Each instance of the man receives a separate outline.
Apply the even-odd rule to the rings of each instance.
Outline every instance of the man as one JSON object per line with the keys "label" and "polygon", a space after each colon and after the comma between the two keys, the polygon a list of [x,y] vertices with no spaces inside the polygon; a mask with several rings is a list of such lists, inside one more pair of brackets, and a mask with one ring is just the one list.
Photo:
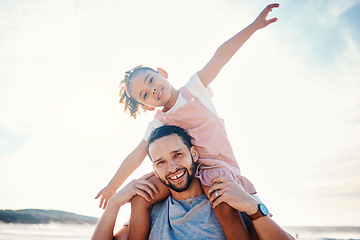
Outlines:
{"label": "man", "polygon": [[[183,129],[175,126],[162,126],[154,131],[149,139],[147,150],[149,156],[153,163],[155,172],[161,181],[170,188],[171,195],[164,201],[155,204],[151,210],[151,226],[149,239],[225,239],[220,225],[212,209],[221,203],[225,202],[239,211],[247,214],[252,220],[252,224],[248,224],[251,239],[293,239],[290,235],[280,228],[269,216],[266,208],[243,190],[241,186],[232,180],[221,177],[214,179],[212,187],[208,190],[211,194],[209,200],[205,196],[198,179],[194,178],[198,154],[195,147],[191,145],[190,138]],[[117,215],[121,206],[130,201],[133,196],[139,195],[150,201],[158,191],[151,182],[146,180],[153,174],[148,174],[138,180],[134,180],[122,189],[110,199],[109,203],[94,232],[92,239],[113,239],[113,233]],[[116,235],[116,239],[127,239],[127,227],[123,227]]]}

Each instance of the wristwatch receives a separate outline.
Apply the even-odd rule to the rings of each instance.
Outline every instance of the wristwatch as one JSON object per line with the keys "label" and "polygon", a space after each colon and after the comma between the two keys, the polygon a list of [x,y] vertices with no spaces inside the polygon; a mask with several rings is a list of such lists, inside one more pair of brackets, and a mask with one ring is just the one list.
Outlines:
{"label": "wristwatch", "polygon": [[269,212],[266,206],[262,203],[258,204],[258,211],[255,213],[251,215],[248,215],[249,218],[253,221],[261,217],[266,216],[270,213]]}

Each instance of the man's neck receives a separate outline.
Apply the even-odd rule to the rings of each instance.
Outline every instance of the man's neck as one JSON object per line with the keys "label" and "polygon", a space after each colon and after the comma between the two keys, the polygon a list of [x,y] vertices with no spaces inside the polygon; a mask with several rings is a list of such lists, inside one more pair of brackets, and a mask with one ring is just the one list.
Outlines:
{"label": "man's neck", "polygon": [[193,198],[202,194],[203,193],[204,193],[199,180],[198,178],[194,178],[191,184],[188,189],[182,192],[177,192],[171,189],[170,189],[172,197],[178,200],[184,200],[189,198]]}

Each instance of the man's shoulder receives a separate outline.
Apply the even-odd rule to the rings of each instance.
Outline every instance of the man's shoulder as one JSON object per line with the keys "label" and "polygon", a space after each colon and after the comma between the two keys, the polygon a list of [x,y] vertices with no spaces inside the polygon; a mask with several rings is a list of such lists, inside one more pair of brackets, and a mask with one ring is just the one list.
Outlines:
{"label": "man's shoulder", "polygon": [[151,215],[157,215],[159,211],[160,212],[163,208],[164,210],[164,207],[168,206],[168,201],[172,200],[171,199],[171,194],[169,197],[164,200],[160,201],[156,203],[151,206],[150,211]]}

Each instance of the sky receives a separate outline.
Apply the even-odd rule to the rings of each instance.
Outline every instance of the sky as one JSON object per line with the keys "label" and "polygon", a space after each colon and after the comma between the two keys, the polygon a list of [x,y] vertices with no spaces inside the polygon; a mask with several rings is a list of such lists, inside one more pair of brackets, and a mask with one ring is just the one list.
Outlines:
{"label": "sky", "polygon": [[[125,158],[140,142],[153,113],[145,113],[135,120],[131,119],[118,102],[119,83],[126,71],[140,64],[154,68],[163,67],[169,74],[169,79],[176,89],[184,85],[191,75],[202,68],[221,44],[252,22],[265,6],[271,2],[261,0],[249,1],[222,0],[174,1],[156,0],[52,1],[48,0],[18,1],[2,0],[0,4],[0,209],[18,209],[29,208],[56,209],[100,217],[103,211],[94,197],[109,181]],[[360,225],[360,92],[360,0],[320,0],[282,1],[279,8],[272,11],[268,18],[277,17],[278,21],[253,35],[222,70],[211,86],[215,94],[213,100],[219,114],[225,121],[227,131],[242,173],[254,183],[260,197],[274,215],[274,220],[284,226],[356,226]],[[153,170],[148,157],[125,183]],[[127,221],[130,206],[126,205],[120,210],[119,221]]]}

